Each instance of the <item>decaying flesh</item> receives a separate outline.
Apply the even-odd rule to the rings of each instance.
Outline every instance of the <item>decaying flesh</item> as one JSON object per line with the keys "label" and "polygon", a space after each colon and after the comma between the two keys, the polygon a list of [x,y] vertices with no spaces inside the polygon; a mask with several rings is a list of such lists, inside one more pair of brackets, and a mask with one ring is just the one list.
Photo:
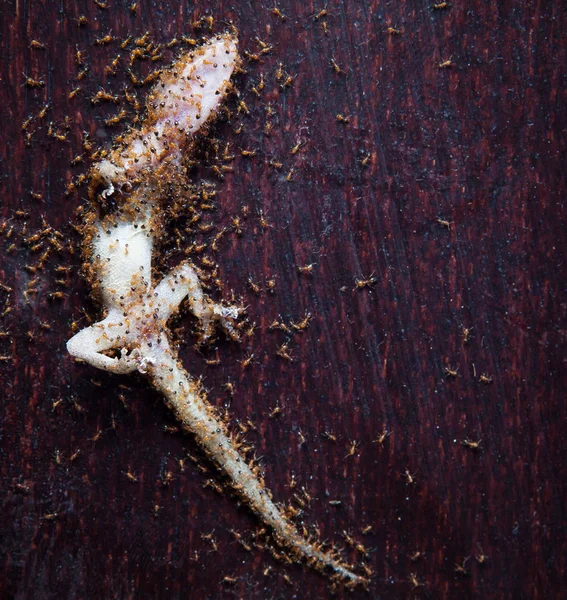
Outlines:
{"label": "decaying flesh", "polygon": [[[84,227],[85,249],[88,255],[91,282],[102,302],[106,316],[99,322],[78,332],[66,345],[70,354],[98,368],[115,373],[143,372],[165,398],[166,402],[186,430],[194,434],[199,444],[227,475],[235,491],[271,529],[278,543],[317,568],[351,584],[364,583],[335,553],[323,550],[320,544],[304,537],[273,502],[259,475],[250,468],[198,385],[184,369],[169,341],[168,321],[179,309],[181,303],[186,297],[190,310],[200,321],[203,339],[209,337],[216,322],[235,336],[233,326],[240,308],[213,303],[203,292],[196,269],[188,262],[181,263],[158,283],[152,281],[152,258],[156,241],[161,238],[165,202],[172,185],[183,179],[182,156],[189,150],[192,136],[212,117],[227,92],[230,78],[238,61],[237,40],[229,34],[214,38],[195,51],[182,56],[162,76],[148,96],[146,118],[141,128],[131,130],[120,145],[112,149],[106,158],[93,166],[91,172],[91,202],[97,207]],[[102,209],[110,199],[119,207],[111,212]]]}

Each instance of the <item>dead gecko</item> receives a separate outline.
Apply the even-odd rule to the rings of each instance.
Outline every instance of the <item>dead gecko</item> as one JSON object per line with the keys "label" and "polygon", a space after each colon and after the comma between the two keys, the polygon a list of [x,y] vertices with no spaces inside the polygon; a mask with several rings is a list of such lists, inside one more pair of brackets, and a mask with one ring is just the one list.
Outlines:
{"label": "dead gecko", "polygon": [[366,584],[366,578],[356,574],[335,552],[325,551],[319,543],[305,538],[274,503],[259,474],[249,466],[200,388],[183,367],[169,341],[168,319],[177,312],[182,301],[187,297],[191,312],[200,320],[203,338],[207,338],[217,322],[231,335],[235,335],[234,324],[242,309],[213,303],[204,293],[195,267],[188,261],[180,264],[155,285],[151,273],[154,242],[162,237],[164,222],[163,204],[178,181],[186,181],[182,165],[183,154],[189,151],[193,135],[212,118],[230,86],[229,81],[238,62],[237,39],[229,33],[213,38],[199,48],[183,55],[164,73],[147,97],[147,115],[141,128],[131,130],[105,159],[93,165],[90,172],[90,204],[104,206],[108,199],[119,198],[118,208],[102,216],[101,206],[92,210],[83,230],[89,277],[104,306],[105,318],[78,333],[67,342],[67,349],[71,355],[101,369],[116,373],[142,372],[162,395],[184,429],[194,434],[198,443],[226,474],[236,492],[272,531],[276,541],[313,566],[351,585]]}

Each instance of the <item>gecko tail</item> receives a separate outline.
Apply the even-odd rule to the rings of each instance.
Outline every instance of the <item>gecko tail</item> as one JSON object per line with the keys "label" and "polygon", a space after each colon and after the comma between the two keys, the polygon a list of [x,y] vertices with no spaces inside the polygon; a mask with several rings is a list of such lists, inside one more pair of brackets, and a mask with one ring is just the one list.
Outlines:
{"label": "gecko tail", "polygon": [[354,572],[354,568],[342,560],[336,551],[326,551],[322,548],[322,544],[309,540],[303,536],[294,528],[288,523],[283,532],[274,528],[276,540],[281,547],[286,547],[296,554],[298,559],[303,559],[308,565],[326,575],[330,575],[332,580],[336,583],[342,582],[347,587],[353,587],[361,586],[366,588],[369,583],[368,577],[360,575]]}

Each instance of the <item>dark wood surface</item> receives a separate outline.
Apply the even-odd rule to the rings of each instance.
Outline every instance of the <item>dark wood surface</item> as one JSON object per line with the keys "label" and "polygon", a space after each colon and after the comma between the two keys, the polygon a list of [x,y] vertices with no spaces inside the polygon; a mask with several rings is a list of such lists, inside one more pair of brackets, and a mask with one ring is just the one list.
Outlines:
{"label": "dark wood surface", "polygon": [[[217,225],[213,234],[196,233],[199,244],[240,216],[242,236],[232,230],[220,241],[218,256],[224,298],[241,297],[258,329],[240,344],[220,339],[212,349],[196,349],[191,319],[182,320],[181,354],[189,372],[202,377],[213,404],[229,405],[233,419],[252,419],[257,428],[248,434],[265,466],[266,480],[278,501],[288,501],[303,485],[312,499],[303,519],[330,541],[345,546],[344,531],[366,546],[373,575],[370,598],[562,598],[566,594],[565,291],[566,10],[562,2],[458,2],[437,11],[429,2],[279,2],[285,21],[270,12],[275,3],[139,2],[135,16],[125,1],[109,0],[106,10],[91,2],[3,1],[1,8],[1,146],[2,220],[0,281],[12,290],[0,290],[2,316],[0,451],[0,589],[2,598],[328,598],[328,580],[302,566],[284,567],[263,550],[243,548],[230,530],[250,541],[258,522],[229,496],[202,486],[215,470],[203,473],[188,459],[183,472],[177,461],[197,449],[191,437],[163,431],[175,422],[142,378],[119,378],[70,361],[64,346],[74,327],[97,313],[81,278],[74,210],[85,201],[85,186],[67,195],[64,190],[89,164],[69,165],[80,151],[83,130],[104,146],[119,129],[103,125],[119,108],[89,102],[101,86],[121,95],[130,47],[120,50],[121,40],[148,32],[158,42],[206,33],[191,26],[200,16],[213,15],[215,32],[231,19],[240,31],[241,49],[259,53],[256,36],[274,47],[257,61],[249,60],[235,83],[250,113],[237,112],[238,99],[229,102],[233,118],[216,124],[211,133],[237,156],[222,180],[213,172],[211,153],[191,175],[215,183],[217,211],[202,218]],[[52,253],[38,274],[28,272],[43,253],[28,239],[42,227],[42,218],[64,235],[65,250]],[[268,327],[274,321],[297,322],[311,312],[310,328],[292,335]],[[76,50],[85,51],[89,73],[77,84]],[[276,279],[275,293],[253,293],[248,277],[265,288],[267,279]],[[279,63],[294,80],[286,90],[277,82]],[[62,134],[69,116],[65,142],[48,136],[49,121]],[[376,285],[356,290],[355,280],[374,276]],[[24,85],[24,74],[46,83],[36,90]],[[293,363],[275,354],[287,340]],[[116,78],[104,70],[121,53]],[[144,74],[156,66],[145,61],[132,68]],[[259,98],[253,91],[262,73],[266,85]],[[236,389],[231,400],[222,385],[230,380]],[[467,440],[482,440],[478,451],[462,445]],[[253,352],[256,360],[244,370],[240,362]],[[296,267],[312,263],[312,274],[299,274]],[[108,32],[120,40],[96,46]],[[392,432],[382,445],[375,441],[384,429]],[[51,106],[43,120],[36,116],[46,102]],[[241,157],[240,150],[257,150],[257,157]],[[67,94],[79,84],[83,90],[71,100]],[[162,52],[166,63],[180,47]],[[262,229],[259,210],[273,226]],[[31,114],[37,117],[22,131],[22,122]],[[219,366],[204,363],[218,354]],[[46,49],[29,47],[34,38]]]}

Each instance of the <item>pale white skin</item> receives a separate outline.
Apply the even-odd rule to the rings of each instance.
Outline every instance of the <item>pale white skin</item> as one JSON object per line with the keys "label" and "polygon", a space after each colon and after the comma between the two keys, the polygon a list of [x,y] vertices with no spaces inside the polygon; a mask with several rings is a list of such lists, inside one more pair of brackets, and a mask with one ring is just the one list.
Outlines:
{"label": "pale white skin", "polygon": [[236,38],[225,34],[214,39],[194,54],[194,59],[183,57],[174,64],[172,69],[150,92],[147,103],[151,110],[143,128],[128,135],[122,152],[114,152],[110,159],[101,161],[93,167],[94,174],[99,176],[108,183],[107,196],[113,193],[115,184],[131,184],[138,174],[145,169],[158,166],[165,159],[179,164],[187,137],[194,135],[214,113],[225,94],[229,80],[238,59]]}
{"label": "pale white skin", "polygon": [[[101,369],[122,374],[138,371],[147,375],[154,387],[160,391],[185,429],[193,433],[199,443],[228,476],[234,489],[263,521],[273,529],[276,540],[321,570],[327,569],[348,583],[365,583],[365,579],[353,573],[335,554],[322,550],[320,545],[303,537],[271,500],[269,493],[238,451],[223,424],[218,421],[198,386],[184,369],[170,345],[167,323],[186,297],[192,313],[200,320],[204,339],[210,334],[216,321],[233,334],[233,323],[240,311],[238,307],[215,304],[204,294],[195,268],[187,261],[176,267],[156,285],[151,280],[152,257],[154,250],[152,220],[160,210],[157,203],[152,203],[151,190],[140,183],[131,193],[145,199],[146,213],[135,217],[122,216],[109,227],[97,221],[91,247],[92,261],[106,314],[103,320],[81,331],[68,341],[67,348],[71,355]],[[108,186],[103,194],[109,195],[135,178],[139,182],[150,169],[166,164],[178,165],[186,138],[196,132],[214,112],[222,99],[238,57],[235,38],[226,35],[210,41],[192,61],[183,60],[182,76],[190,78],[181,84],[175,79],[162,87],[159,82],[150,95],[150,102],[166,103],[141,130],[132,134],[128,145],[93,167],[94,173]],[[115,350],[115,357],[103,354]]]}

